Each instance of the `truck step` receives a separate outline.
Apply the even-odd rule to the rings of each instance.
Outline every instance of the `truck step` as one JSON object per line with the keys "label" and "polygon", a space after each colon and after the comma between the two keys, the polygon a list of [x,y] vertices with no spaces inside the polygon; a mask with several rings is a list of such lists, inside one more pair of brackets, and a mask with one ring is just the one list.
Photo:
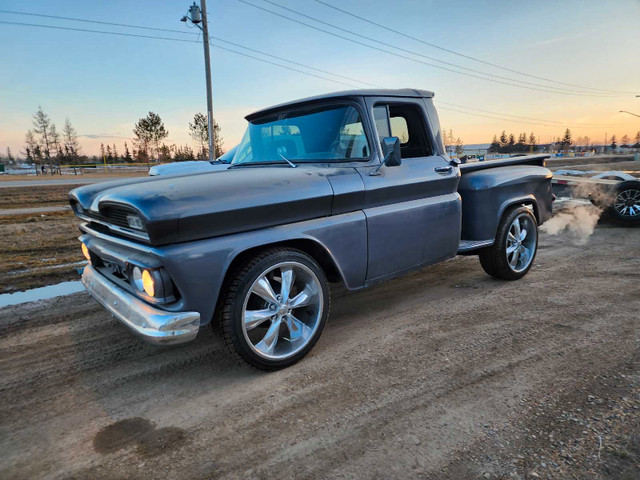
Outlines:
{"label": "truck step", "polygon": [[494,243],[494,239],[490,239],[488,240],[461,240],[459,244],[458,253],[467,252],[486,247],[491,245]]}

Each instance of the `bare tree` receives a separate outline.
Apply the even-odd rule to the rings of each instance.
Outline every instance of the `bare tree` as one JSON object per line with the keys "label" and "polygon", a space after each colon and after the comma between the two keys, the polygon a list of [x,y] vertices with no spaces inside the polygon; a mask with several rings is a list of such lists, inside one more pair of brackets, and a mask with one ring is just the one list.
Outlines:
{"label": "bare tree", "polygon": [[55,129],[49,116],[43,112],[41,105],[39,106],[37,111],[33,116],[33,129],[35,134],[39,135],[40,139],[39,145],[52,173],[52,169],[51,150],[53,146],[52,129]]}
{"label": "bare tree", "polygon": [[12,154],[10,147],[7,146],[7,158],[9,165],[13,165],[15,163],[15,159]]}
{"label": "bare tree", "polygon": [[[209,134],[207,117],[201,113],[196,113],[194,116],[193,122],[189,122],[189,126],[190,136],[200,145],[200,149],[197,156],[201,159],[207,159],[209,155],[208,146]],[[221,134],[221,129],[217,122],[213,119],[214,131],[214,158],[217,158],[224,153],[223,144],[223,140]]]}
{"label": "bare tree", "polygon": [[75,129],[72,125],[69,119],[67,117],[62,133],[65,155],[68,160],[73,166],[74,174],[77,174],[76,168],[78,160],[80,148],[79,143],[77,139],[77,133]]}
{"label": "bare tree", "polygon": [[25,154],[28,164],[34,163],[36,175],[40,173],[38,170],[38,166],[36,162],[36,150],[38,147],[38,143],[32,130],[28,130],[25,136]]}

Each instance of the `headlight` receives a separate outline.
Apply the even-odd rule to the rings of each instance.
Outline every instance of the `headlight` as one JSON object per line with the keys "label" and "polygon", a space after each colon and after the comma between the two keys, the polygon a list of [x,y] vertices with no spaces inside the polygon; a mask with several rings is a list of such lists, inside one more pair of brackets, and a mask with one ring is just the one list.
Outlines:
{"label": "headlight", "polygon": [[137,215],[130,214],[126,216],[127,222],[130,228],[137,230],[145,231],[144,230],[144,225],[142,219]]}
{"label": "headlight", "polygon": [[157,290],[156,285],[156,279],[154,274],[148,270],[140,268],[136,266],[132,269],[131,278],[134,286],[138,291],[146,293],[148,296],[153,297],[155,296]]}
{"label": "headlight", "polygon": [[155,287],[155,281],[153,277],[148,270],[143,270],[142,275],[142,281],[144,290],[150,297],[154,297],[156,288]]}
{"label": "headlight", "polygon": [[88,261],[92,260],[91,259],[90,253],[88,247],[83,243],[81,243],[81,249],[83,254]]}

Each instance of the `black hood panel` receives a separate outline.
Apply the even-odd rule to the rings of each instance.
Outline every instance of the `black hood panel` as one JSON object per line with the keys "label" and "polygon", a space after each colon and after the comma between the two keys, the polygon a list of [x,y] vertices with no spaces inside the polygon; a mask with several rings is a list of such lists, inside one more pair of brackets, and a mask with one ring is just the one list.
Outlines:
{"label": "black hood panel", "polygon": [[333,192],[330,182],[325,176],[334,169],[323,169],[303,166],[296,168],[278,165],[265,167],[239,167],[220,172],[204,173],[167,177],[157,177],[100,183],[78,188],[70,192],[70,199],[80,204],[82,208],[97,213],[104,205],[115,204],[130,206],[139,212],[145,221],[152,245],[162,245],[218,236],[331,215]]}

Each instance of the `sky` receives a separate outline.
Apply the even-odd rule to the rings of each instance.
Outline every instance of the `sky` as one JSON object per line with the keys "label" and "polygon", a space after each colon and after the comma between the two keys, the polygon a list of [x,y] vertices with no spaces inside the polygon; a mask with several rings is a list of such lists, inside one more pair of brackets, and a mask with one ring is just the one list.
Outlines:
{"label": "sky", "polygon": [[[213,39],[212,64],[214,115],[221,127],[226,149],[238,143],[246,125],[244,116],[260,108],[298,98],[373,84],[387,88],[413,87],[434,91],[441,123],[467,144],[486,143],[502,131],[535,133],[542,143],[560,135],[568,125],[574,137],[587,136],[600,143],[614,134],[634,136],[640,129],[640,118],[618,112],[625,109],[640,115],[640,66],[638,47],[640,43],[640,0],[519,1],[330,0],[326,2],[423,41],[417,41],[353,17],[312,0],[208,0],[210,35],[259,51],[255,52]],[[10,146],[14,153],[24,150],[24,135],[31,126],[32,115],[40,105],[61,131],[67,117],[78,131],[83,154],[98,154],[100,143],[131,146],[133,124],[150,111],[160,114],[169,132],[168,143],[196,145],[188,136],[188,124],[196,112],[207,112],[202,41],[197,29],[179,21],[192,2],[179,0],[94,1],[64,0],[0,0],[0,22],[14,22],[165,37],[184,41],[131,37],[0,23],[0,153]],[[176,30],[183,33],[163,32],[6,13],[7,10]],[[429,46],[425,42],[513,70],[581,87],[568,86],[510,72]],[[493,80],[512,84],[512,79],[536,85],[511,86],[446,71],[433,65],[481,76],[488,74],[509,78]],[[266,12],[249,3],[392,53],[373,49]],[[276,3],[345,30],[338,30],[275,6]],[[218,48],[235,49],[262,61]],[[352,35],[365,35],[386,45]],[[269,57],[263,53],[287,59],[297,64]],[[619,92],[609,94],[580,87]],[[581,95],[556,92],[562,88]]]}

